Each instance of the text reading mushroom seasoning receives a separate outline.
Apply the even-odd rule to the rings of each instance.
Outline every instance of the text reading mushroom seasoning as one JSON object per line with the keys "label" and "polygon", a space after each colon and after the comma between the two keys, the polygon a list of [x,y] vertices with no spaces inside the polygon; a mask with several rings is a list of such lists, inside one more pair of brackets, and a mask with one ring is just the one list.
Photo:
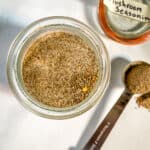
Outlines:
{"label": "text reading mushroom seasoning", "polygon": [[72,106],[77,104],[83,101],[88,96],[95,86],[100,76],[100,71],[97,58],[92,48],[84,39],[79,36],[72,33],[61,31],[56,32],[50,32],[42,36],[31,42],[27,49],[27,53],[25,54],[24,59],[22,65],[22,72],[24,84],[28,93],[38,101],[48,106],[60,108]]}

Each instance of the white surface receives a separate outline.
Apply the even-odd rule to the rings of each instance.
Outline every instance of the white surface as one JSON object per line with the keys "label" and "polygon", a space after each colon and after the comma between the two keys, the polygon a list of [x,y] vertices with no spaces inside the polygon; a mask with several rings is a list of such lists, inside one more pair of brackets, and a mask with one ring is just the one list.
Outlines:
{"label": "white surface", "polygon": [[[71,119],[58,121],[41,118],[25,110],[17,101],[12,94],[8,87],[5,70],[6,66],[6,59],[8,48],[12,40],[15,36],[24,26],[37,19],[45,16],[62,15],[73,17],[91,25],[96,30],[98,30],[101,35],[101,30],[97,23],[96,12],[96,8],[97,0],[39,0],[41,1],[33,0],[20,1],[18,0],[0,0],[0,17],[4,19],[0,19],[0,93],[0,150],[34,150],[32,149],[40,150],[80,150],[91,136],[97,126],[115,102],[120,95],[123,89],[123,86],[121,82],[121,75],[120,73],[127,62],[134,60],[145,60],[150,62],[150,40],[144,44],[132,47],[121,45],[110,40],[102,35],[102,38],[109,52],[112,62],[112,74],[111,83],[101,103],[86,113],[78,117]],[[134,97],[127,107],[108,138],[103,147],[102,150],[150,150],[150,113],[146,110],[137,108]]]}

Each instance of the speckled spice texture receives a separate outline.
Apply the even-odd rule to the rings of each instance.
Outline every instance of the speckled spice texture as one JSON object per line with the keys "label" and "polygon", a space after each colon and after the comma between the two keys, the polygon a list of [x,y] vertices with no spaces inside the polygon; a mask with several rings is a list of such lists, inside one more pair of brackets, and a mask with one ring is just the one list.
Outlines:
{"label": "speckled spice texture", "polygon": [[100,76],[99,74],[100,70],[99,70],[97,57],[96,57],[94,52],[91,47],[87,43],[87,42],[78,36],[71,33],[60,31],[58,32],[50,32],[45,35],[41,36],[31,43],[27,49],[27,53],[25,55],[22,66],[23,81],[27,91],[38,101],[48,106],[60,108],[72,106],[77,104],[83,101],[89,94],[92,90]]}
{"label": "speckled spice texture", "polygon": [[149,92],[147,93],[146,93],[137,98],[137,102],[138,106],[141,106],[149,110],[150,110],[150,92]]}
{"label": "speckled spice texture", "polygon": [[149,91],[150,91],[150,65],[145,63],[146,64],[141,64],[131,67],[132,68],[128,71],[126,76],[127,76],[125,80],[128,89],[133,93],[140,94],[145,93]]}

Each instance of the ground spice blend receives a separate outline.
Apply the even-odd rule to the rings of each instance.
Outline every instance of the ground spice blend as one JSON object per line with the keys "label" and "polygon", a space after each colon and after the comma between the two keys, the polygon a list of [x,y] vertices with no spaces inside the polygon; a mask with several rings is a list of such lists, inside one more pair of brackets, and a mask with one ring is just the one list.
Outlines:
{"label": "ground spice blend", "polygon": [[150,65],[146,63],[141,63],[143,64],[136,65],[130,68],[126,74],[127,74],[127,76],[125,80],[126,85],[128,90],[132,93],[139,94],[145,93],[150,91]]}
{"label": "ground spice blend", "polygon": [[27,49],[27,53],[25,54],[24,59],[22,65],[22,71],[23,81],[26,89],[29,94],[35,99],[39,102],[48,106],[60,108],[72,106],[78,104],[87,98],[91,92],[94,88],[97,82],[100,77],[100,71],[97,58],[91,46],[82,38],[77,35],[68,32],[60,31],[57,32],[50,32],[40,37],[34,41],[30,43]]}
{"label": "ground spice blend", "polygon": [[137,98],[137,101],[136,101],[139,107],[141,106],[149,110],[150,110],[150,92],[146,93]]}

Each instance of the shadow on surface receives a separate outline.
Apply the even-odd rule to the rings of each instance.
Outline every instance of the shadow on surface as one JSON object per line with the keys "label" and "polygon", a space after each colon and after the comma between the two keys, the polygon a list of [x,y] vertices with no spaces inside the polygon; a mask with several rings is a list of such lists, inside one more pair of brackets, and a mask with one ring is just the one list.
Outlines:
{"label": "shadow on surface", "polygon": [[8,88],[7,78],[6,71],[6,64],[8,52],[9,48],[11,43],[15,37],[20,31],[22,28],[21,26],[17,25],[12,22],[9,22],[9,18],[4,18],[6,19],[1,18],[3,19],[0,19],[0,86],[5,89]]}
{"label": "shadow on surface", "polygon": [[110,84],[109,86],[103,98],[103,99],[98,106],[92,116],[88,124],[80,138],[75,148],[70,148],[70,150],[81,150],[87,142],[97,125],[99,121],[99,118],[101,118],[105,107],[106,107],[106,105],[110,100],[109,98],[110,94],[113,90],[113,88],[120,87],[120,88],[123,87],[122,78],[121,80],[121,75],[125,66],[129,63],[129,61],[123,58],[119,57],[120,58],[115,58],[112,62],[111,69],[112,67],[111,74]]}
{"label": "shadow on surface", "polygon": [[83,4],[83,10],[85,14],[85,16],[90,26],[91,26],[100,33],[100,35],[106,38],[105,34],[104,34],[103,30],[102,30],[98,20],[98,15],[97,17],[98,9],[97,11],[98,7],[98,2],[100,1],[96,0],[78,0],[81,1]]}

